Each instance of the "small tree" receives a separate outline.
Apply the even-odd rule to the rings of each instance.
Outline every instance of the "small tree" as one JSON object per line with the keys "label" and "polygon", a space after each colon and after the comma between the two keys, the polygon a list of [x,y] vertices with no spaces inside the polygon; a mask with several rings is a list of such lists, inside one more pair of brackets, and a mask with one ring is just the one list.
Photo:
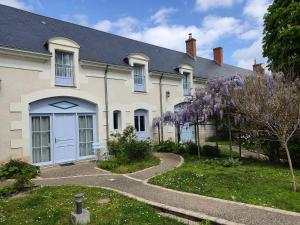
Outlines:
{"label": "small tree", "polygon": [[297,82],[291,82],[283,79],[282,75],[277,75],[273,77],[265,76],[256,76],[258,77],[250,76],[245,78],[244,83],[242,87],[232,87],[231,91],[233,103],[238,114],[242,116],[242,118],[246,120],[247,124],[251,124],[251,126],[247,126],[248,132],[259,134],[260,137],[267,140],[274,137],[276,141],[278,141],[286,153],[290,171],[292,187],[292,191],[296,191],[296,182],[294,174],[293,167],[288,146],[288,142],[299,127],[300,123],[300,88]]}

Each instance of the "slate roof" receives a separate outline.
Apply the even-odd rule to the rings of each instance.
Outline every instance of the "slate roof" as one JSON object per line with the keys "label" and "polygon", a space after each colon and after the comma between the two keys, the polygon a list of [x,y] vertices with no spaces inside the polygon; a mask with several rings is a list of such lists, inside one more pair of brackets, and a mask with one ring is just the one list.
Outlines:
{"label": "slate roof", "polygon": [[252,71],[225,64],[221,66],[211,60],[199,57],[195,61],[184,53],[134,40],[71,23],[39,15],[25,11],[2,5],[0,5],[0,46],[42,53],[49,53],[46,46],[47,40],[53,37],[65,37],[75,41],[80,45],[80,52],[79,54],[80,60],[84,60],[104,63],[123,66],[129,66],[123,59],[131,53],[144,53],[150,58],[149,67],[149,71],[157,71],[169,73],[176,73],[175,68],[181,64],[188,64],[192,66],[195,78],[205,79],[216,76],[231,76],[236,74],[247,75]]}

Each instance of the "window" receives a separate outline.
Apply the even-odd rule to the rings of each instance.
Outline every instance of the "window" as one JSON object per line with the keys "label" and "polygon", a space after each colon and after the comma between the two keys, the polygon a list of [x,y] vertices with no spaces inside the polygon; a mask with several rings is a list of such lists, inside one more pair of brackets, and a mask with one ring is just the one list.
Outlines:
{"label": "window", "polygon": [[135,119],[135,128],[137,132],[145,131],[145,116],[143,115],[136,115],[134,119]]}
{"label": "window", "polygon": [[55,81],[56,85],[71,86],[75,85],[74,84],[74,73],[73,58],[73,54],[71,53],[56,51],[55,54]]}
{"label": "window", "polygon": [[145,91],[145,80],[144,69],[144,65],[135,64],[134,67],[134,91],[138,91],[142,92]]}
{"label": "window", "polygon": [[79,118],[79,145],[80,155],[81,157],[86,156],[93,155],[94,153],[92,148],[93,140],[93,116],[91,115],[80,115]]}
{"label": "window", "polygon": [[32,162],[35,163],[48,162],[51,160],[50,145],[50,117],[48,116],[33,116],[32,119],[32,127],[31,125],[32,131]]}
{"label": "window", "polygon": [[113,113],[113,127],[116,131],[117,130],[121,129],[121,111],[115,110]]}
{"label": "window", "polygon": [[190,87],[189,74],[187,73],[183,73],[183,92],[185,96],[191,95],[190,94]]}

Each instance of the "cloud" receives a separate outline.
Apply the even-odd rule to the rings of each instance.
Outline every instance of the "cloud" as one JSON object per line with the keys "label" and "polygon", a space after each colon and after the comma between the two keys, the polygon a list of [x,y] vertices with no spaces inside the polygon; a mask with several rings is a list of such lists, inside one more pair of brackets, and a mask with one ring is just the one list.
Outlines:
{"label": "cloud", "polygon": [[71,15],[64,15],[62,16],[62,20],[68,21],[71,22],[85,26],[89,26],[88,20],[88,16],[84,14],[73,14]]}
{"label": "cloud", "polygon": [[173,8],[162,8],[156,12],[153,16],[151,16],[150,20],[157,24],[161,24],[166,23],[167,19],[168,16],[173,13],[177,11],[177,9]]}
{"label": "cloud", "polygon": [[195,6],[195,10],[198,11],[205,11],[216,8],[228,8],[232,6],[236,3],[241,2],[241,0],[196,0]]}
{"label": "cloud", "polygon": [[263,24],[263,17],[264,15],[267,11],[268,6],[271,4],[271,0],[248,0],[243,10],[243,14],[256,20],[258,24]]}
{"label": "cloud", "polygon": [[256,28],[258,29],[252,29],[248,30],[245,32],[239,35],[238,37],[243,40],[256,40],[262,36],[262,29]]}
{"label": "cloud", "polygon": [[19,0],[0,0],[0,4],[6,5],[9,6],[16,8],[25,10],[29,10],[30,8],[31,7],[27,6],[26,5],[23,1]]}
{"label": "cloud", "polygon": [[256,59],[257,62],[265,61],[265,60],[262,56],[262,40],[260,37],[260,39],[252,43],[249,47],[243,48],[236,50],[233,54],[233,58],[238,61],[238,66],[245,68],[251,69],[255,59]]}
{"label": "cloud", "polygon": [[139,20],[136,19],[132,17],[123,17],[115,21],[105,20],[98,21],[95,25],[92,25],[93,28],[104,31],[116,33],[121,35],[125,35],[132,32],[133,30],[137,29],[140,25]]}

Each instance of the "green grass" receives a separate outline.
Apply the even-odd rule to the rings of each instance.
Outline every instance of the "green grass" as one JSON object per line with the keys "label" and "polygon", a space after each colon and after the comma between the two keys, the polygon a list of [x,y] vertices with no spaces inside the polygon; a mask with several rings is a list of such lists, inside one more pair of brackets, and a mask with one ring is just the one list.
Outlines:
{"label": "green grass", "polygon": [[[258,205],[278,208],[300,212],[300,192],[291,192],[289,171],[287,167],[280,165],[276,165],[265,162],[252,159],[243,159],[242,164],[235,167],[225,167],[222,165],[226,158],[210,159],[203,158],[199,161],[196,157],[187,156],[184,163],[181,167],[167,173],[151,179],[150,183],[163,186],[169,188],[192,193],[224,199]],[[296,169],[295,174],[297,178],[297,183],[300,184],[300,171]]]}
{"label": "green grass", "polygon": [[[90,211],[91,215],[91,225],[99,224],[104,225],[121,225],[125,224],[136,225],[142,224],[165,225],[173,224],[178,225],[182,223],[160,216],[154,209],[144,204],[121,195],[114,192],[97,188],[74,186],[63,186],[61,187],[46,187],[35,190],[32,191],[29,195],[13,199],[0,200],[0,224],[10,225],[27,224],[33,225],[37,224],[42,225],[46,225],[55,224],[60,225],[69,224],[70,213],[75,210],[74,199],[74,195],[79,192],[85,192],[84,203],[84,207]],[[112,202],[100,205],[96,202],[100,198],[109,198]]]}
{"label": "green grass", "polygon": [[112,159],[107,161],[103,161],[98,163],[98,167],[116,173],[124,174],[125,173],[130,173],[145,169],[146,168],[154,166],[159,164],[160,162],[159,158],[158,158],[154,156],[152,156],[140,161],[135,161],[128,163],[119,160],[115,158]]}

